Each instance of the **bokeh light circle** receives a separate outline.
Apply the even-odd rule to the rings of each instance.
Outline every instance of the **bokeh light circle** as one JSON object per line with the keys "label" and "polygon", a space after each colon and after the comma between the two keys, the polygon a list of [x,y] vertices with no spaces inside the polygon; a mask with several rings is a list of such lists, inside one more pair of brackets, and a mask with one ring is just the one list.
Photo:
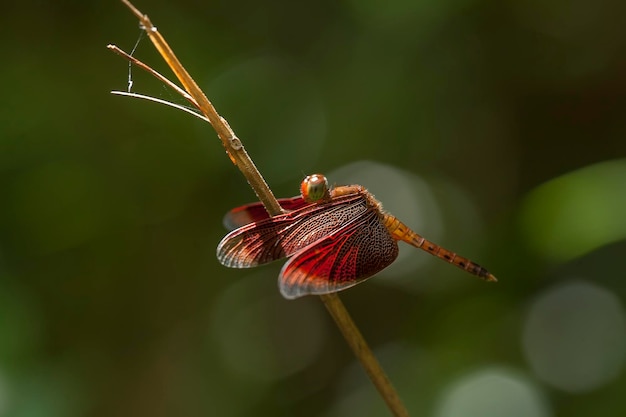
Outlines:
{"label": "bokeh light circle", "polygon": [[511,370],[500,368],[488,368],[464,376],[452,383],[444,393],[434,413],[434,417],[547,417],[552,414],[540,390],[527,378]]}
{"label": "bokeh light circle", "polygon": [[613,380],[623,369],[626,352],[626,320],[623,306],[615,295],[598,285],[580,281],[575,281],[559,285],[538,296],[530,307],[523,333],[523,346],[526,357],[537,376],[554,387],[569,392],[583,392],[597,388]]}
{"label": "bokeh light circle", "polygon": [[211,315],[212,321],[211,332],[216,344],[221,364],[234,374],[253,382],[269,383],[288,376],[310,365],[316,358],[326,339],[325,323],[323,313],[315,302],[306,302],[294,303],[283,300],[276,289],[270,294],[263,290],[269,288],[262,283],[267,274],[257,273],[248,275],[243,279],[233,284],[220,294]]}

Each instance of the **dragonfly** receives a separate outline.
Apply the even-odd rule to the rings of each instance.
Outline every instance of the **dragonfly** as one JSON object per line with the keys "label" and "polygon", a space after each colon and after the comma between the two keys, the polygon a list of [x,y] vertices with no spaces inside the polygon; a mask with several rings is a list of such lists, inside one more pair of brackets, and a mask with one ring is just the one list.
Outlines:
{"label": "dragonfly", "polygon": [[288,257],[279,274],[279,289],[284,298],[293,299],[306,295],[322,295],[346,289],[366,280],[394,262],[398,255],[398,241],[403,241],[486,281],[495,282],[496,278],[484,268],[476,263],[430,241],[413,231],[394,216],[384,210],[381,203],[361,185],[351,185],[330,187],[327,179],[322,173],[306,176],[300,185],[301,196],[278,199],[284,213],[270,217],[261,203],[253,203],[232,209],[224,217],[224,225],[231,230],[217,246],[217,257],[220,263],[227,267],[238,268],[250,268]]}

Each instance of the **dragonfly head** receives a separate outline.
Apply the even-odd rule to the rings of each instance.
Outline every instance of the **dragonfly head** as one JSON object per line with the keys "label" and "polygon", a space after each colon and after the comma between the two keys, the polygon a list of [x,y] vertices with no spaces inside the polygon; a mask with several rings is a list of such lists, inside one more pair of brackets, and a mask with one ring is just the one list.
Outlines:
{"label": "dragonfly head", "polygon": [[321,174],[314,174],[306,177],[302,182],[300,188],[302,198],[307,202],[312,203],[324,201],[330,199],[329,188],[328,182],[325,176]]}

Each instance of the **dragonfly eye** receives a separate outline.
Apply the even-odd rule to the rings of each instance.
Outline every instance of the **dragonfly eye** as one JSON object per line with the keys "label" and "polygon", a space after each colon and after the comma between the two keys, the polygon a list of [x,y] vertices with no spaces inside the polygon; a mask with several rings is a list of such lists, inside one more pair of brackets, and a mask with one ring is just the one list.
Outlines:
{"label": "dragonfly eye", "polygon": [[325,176],[321,174],[314,174],[306,177],[302,182],[300,187],[301,191],[302,198],[307,202],[318,202],[329,198],[329,189],[328,182]]}

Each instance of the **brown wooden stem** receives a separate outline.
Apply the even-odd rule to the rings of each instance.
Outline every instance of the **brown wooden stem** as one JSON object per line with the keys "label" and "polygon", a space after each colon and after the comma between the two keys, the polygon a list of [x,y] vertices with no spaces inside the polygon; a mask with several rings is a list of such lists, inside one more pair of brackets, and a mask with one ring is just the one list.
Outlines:
{"label": "brown wooden stem", "polygon": [[224,118],[219,115],[212,104],[183,66],[163,37],[147,16],[141,12],[127,0],[121,0],[138,19],[155,47],[182,84],[184,88],[195,100],[200,110],[209,120],[216,132],[232,162],[238,167],[259,199],[271,215],[280,214],[282,210],[272,192],[244,148],[240,140],[234,133]]}
{"label": "brown wooden stem", "polygon": [[362,365],[372,382],[375,386],[386,403],[393,415],[399,417],[408,417],[409,415],[397,392],[368,345],[337,294],[333,293],[319,296],[320,297],[355,355]]}
{"label": "brown wooden stem", "polygon": [[[121,0],[139,20],[154,45],[181,83],[186,91],[193,99],[192,103],[207,117],[216,132],[232,162],[238,167],[270,215],[273,216],[281,213],[282,209],[265,181],[244,148],[241,140],[237,137],[224,118],[219,115],[212,104],[183,66],[156,27],[152,24],[147,15],[143,14],[127,0]],[[345,338],[348,344],[385,401],[393,415],[399,417],[408,417],[408,413],[393,386],[341,301],[337,294],[328,294],[320,297]]]}

